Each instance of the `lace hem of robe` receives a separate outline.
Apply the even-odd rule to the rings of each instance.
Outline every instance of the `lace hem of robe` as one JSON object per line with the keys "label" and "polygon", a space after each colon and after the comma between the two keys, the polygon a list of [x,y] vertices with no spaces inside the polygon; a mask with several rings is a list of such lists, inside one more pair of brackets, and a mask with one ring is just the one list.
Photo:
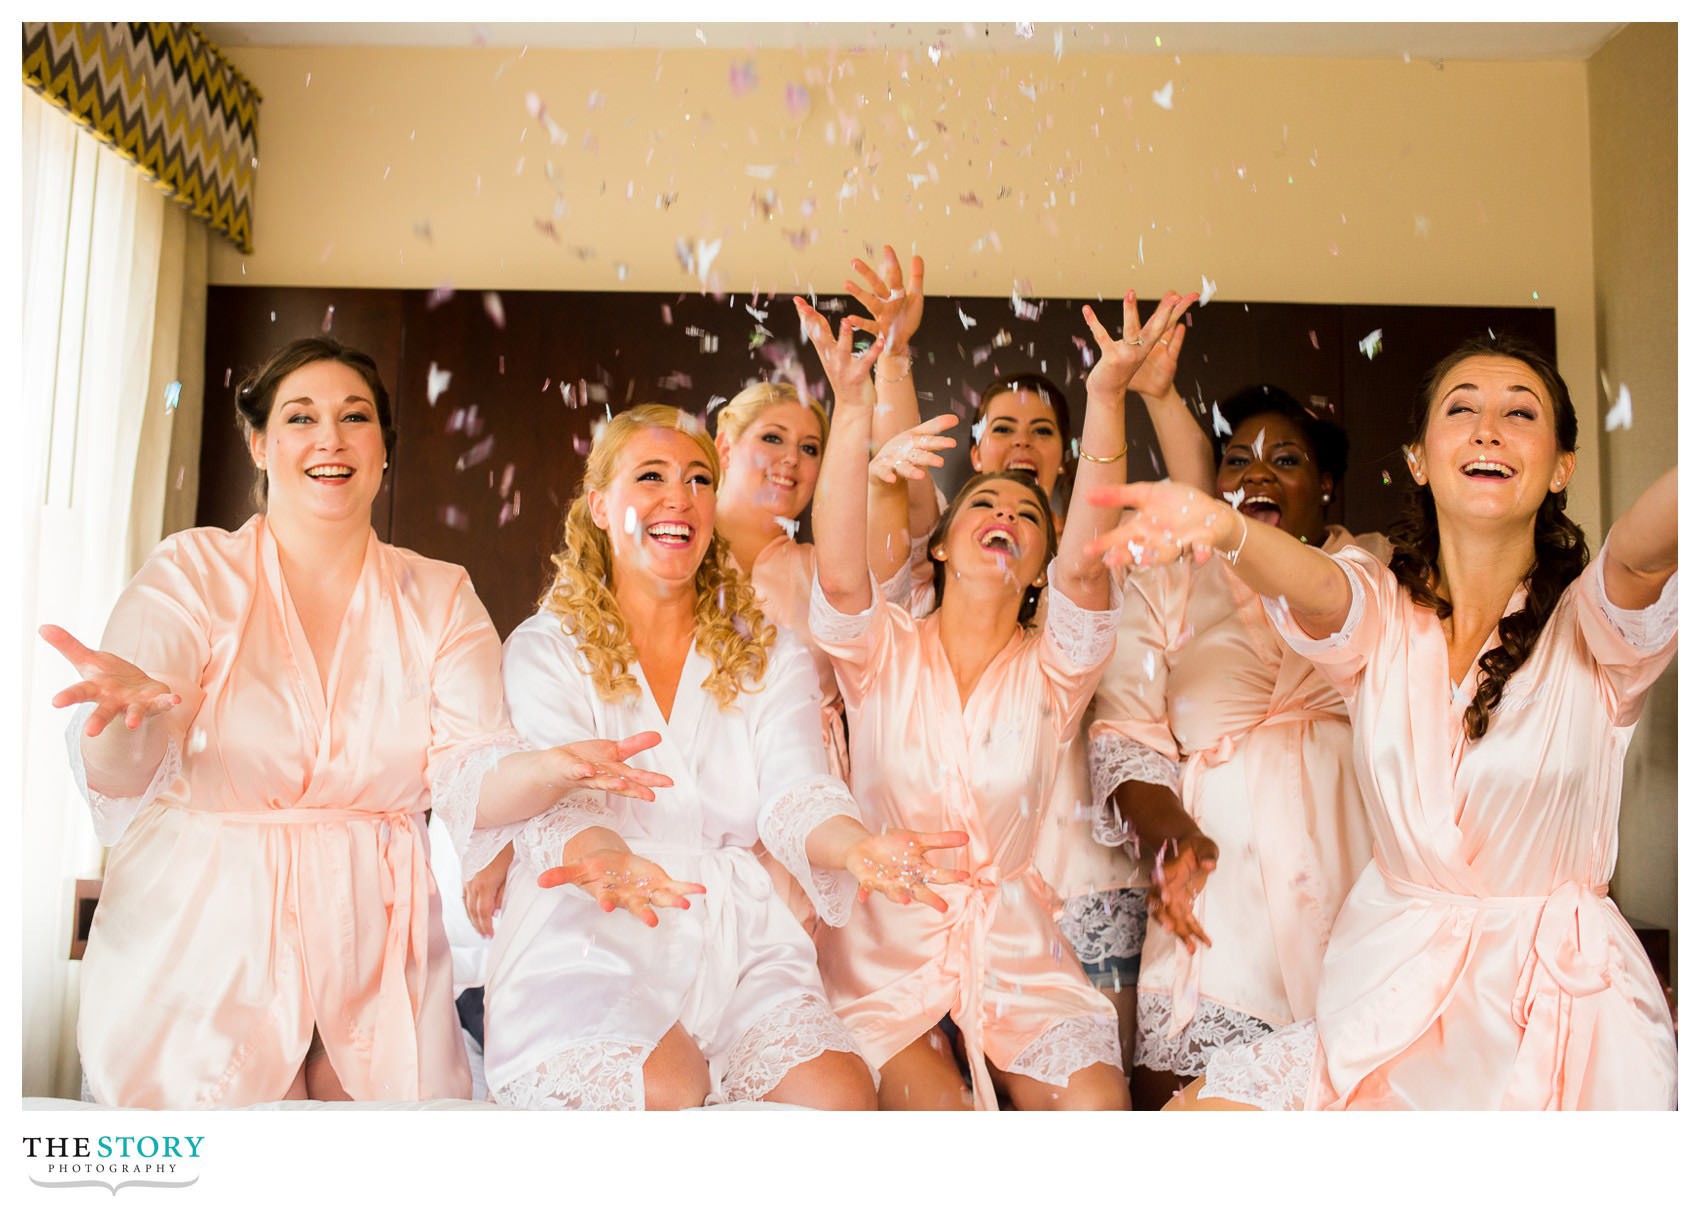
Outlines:
{"label": "lace hem of robe", "polygon": [[1146,891],[1142,889],[1117,889],[1086,894],[1067,900],[1057,920],[1059,928],[1082,964],[1097,964],[1113,958],[1136,959],[1141,955],[1147,927]]}
{"label": "lace hem of robe", "polygon": [[1180,767],[1175,761],[1119,733],[1106,732],[1092,737],[1089,746],[1089,763],[1095,812],[1091,832],[1092,839],[1101,845],[1118,846],[1131,842],[1137,846],[1131,826],[1121,818],[1114,805],[1114,792],[1123,782],[1136,781],[1165,787],[1179,795]]}
{"label": "lace hem of robe", "polygon": [[1673,572],[1664,585],[1658,599],[1642,609],[1625,608],[1613,604],[1606,595],[1604,579],[1604,560],[1596,559],[1593,567],[1594,589],[1604,617],[1631,648],[1643,654],[1656,652],[1667,644],[1677,631],[1678,611],[1677,573]]}
{"label": "lace hem of robe", "polygon": [[1269,1111],[1302,1110],[1306,1107],[1317,1051],[1318,1038],[1314,1019],[1307,1019],[1278,1030],[1258,1040],[1222,1048],[1209,1060],[1198,1096],[1228,1099]]}
{"label": "lace hem of robe", "polygon": [[460,860],[462,870],[469,878],[489,864],[519,831],[521,823],[486,829],[476,828],[477,807],[484,778],[505,756],[528,749],[523,739],[509,735],[468,742],[453,748],[443,757],[431,781],[431,804],[434,817],[441,819],[447,828]]}
{"label": "lace hem of robe", "polygon": [[874,583],[870,572],[869,581],[874,593],[874,599],[866,609],[856,614],[844,614],[832,606],[820,584],[818,574],[810,583],[809,632],[820,642],[838,644],[848,643],[857,640],[865,633],[881,603],[880,586]]}
{"label": "lace hem of robe", "polygon": [[1121,612],[1121,592],[1119,580],[1110,577],[1110,605],[1105,610],[1092,610],[1078,605],[1054,587],[1058,567],[1054,559],[1046,571],[1047,582],[1054,588],[1046,590],[1045,626],[1051,638],[1066,659],[1077,668],[1088,669],[1105,661],[1113,650]]}
{"label": "lace hem of robe", "polygon": [[569,840],[587,828],[598,827],[616,829],[615,817],[602,803],[596,792],[580,791],[566,796],[548,809],[524,822],[515,839],[515,859],[520,868],[535,876],[560,865],[562,849]]}
{"label": "lace hem of robe", "polygon": [[1137,996],[1137,1023],[1135,1037],[1135,1064],[1149,1069],[1193,1077],[1203,1074],[1212,1055],[1224,1047],[1256,1041],[1276,1031],[1276,1026],[1258,1018],[1207,999],[1200,998],[1195,1012],[1185,1028],[1171,1039],[1169,1033],[1172,1022],[1172,1002],[1168,995],[1141,990]]}
{"label": "lace hem of robe", "polygon": [[643,1110],[645,1101],[642,1066],[652,1048],[646,1045],[603,1041],[594,1041],[565,1049],[543,1062],[535,1071],[491,1088],[489,1097],[499,1104],[528,1109],[583,1110],[602,1111]]}
{"label": "lace hem of robe", "polygon": [[758,834],[770,853],[797,880],[826,924],[839,927],[848,920],[857,885],[849,871],[813,867],[806,854],[806,840],[816,827],[832,817],[845,816],[861,821],[857,802],[839,778],[823,774],[793,786],[773,799],[763,810],[758,821]]}
{"label": "lace hem of robe", "polygon": [[122,797],[107,796],[89,787],[81,746],[82,733],[97,704],[85,702],[74,712],[65,732],[71,771],[78,790],[89,806],[96,840],[103,846],[111,847],[119,842],[133,819],[157,800],[179,777],[182,767],[182,751],[176,736],[169,737],[165,752],[146,788],[138,796]]}
{"label": "lace hem of robe", "polygon": [[[721,1086],[720,1102],[756,1101],[769,1094],[792,1069],[829,1051],[848,1053],[866,1062],[853,1037],[819,994],[807,991],[772,1008],[751,1026],[729,1053]],[[877,1085],[878,1073],[868,1066]]]}
{"label": "lace hem of robe", "polygon": [[1121,1056],[1115,1017],[1106,1015],[1089,1015],[1070,1018],[1058,1023],[1025,1048],[1004,1071],[1021,1075],[1053,1086],[1066,1087],[1072,1075],[1094,1064],[1106,1063],[1121,1071]]}

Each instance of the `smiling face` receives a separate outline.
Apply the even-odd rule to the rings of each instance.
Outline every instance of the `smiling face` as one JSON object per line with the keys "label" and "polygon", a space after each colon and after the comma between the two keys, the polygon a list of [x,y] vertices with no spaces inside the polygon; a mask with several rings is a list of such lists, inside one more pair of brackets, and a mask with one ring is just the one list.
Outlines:
{"label": "smiling face", "polygon": [[970,461],[976,471],[994,472],[1024,470],[1033,474],[1047,495],[1054,490],[1063,462],[1063,438],[1056,413],[1044,397],[1029,389],[1000,392],[987,401],[980,433],[970,453]]}
{"label": "smiling face", "polygon": [[337,361],[313,361],[279,380],[264,428],[249,433],[251,456],[267,473],[267,513],[330,521],[369,520],[371,507],[382,481],[386,455],[376,404],[366,380],[354,368]]}
{"label": "smiling face", "polygon": [[952,508],[942,543],[935,540],[932,553],[936,560],[942,554],[946,569],[946,589],[952,580],[960,578],[1003,582],[1015,593],[1022,593],[1038,580],[1050,556],[1046,506],[1031,482],[998,476],[969,485]]}
{"label": "smiling face", "polygon": [[637,576],[672,587],[690,586],[712,540],[715,505],[714,471],[702,446],[692,436],[675,428],[650,426],[632,433],[618,452],[605,489],[587,488],[587,501],[593,522],[607,534],[614,554],[614,579]]}
{"label": "smiling face", "polygon": [[1418,482],[1430,485],[1439,519],[1522,522],[1532,519],[1550,492],[1562,491],[1574,470],[1575,453],[1560,449],[1554,401],[1540,377],[1521,360],[1494,354],[1465,357],[1441,378],[1431,397],[1422,437],[1409,451],[1411,471]]}
{"label": "smiling face", "polygon": [[1304,541],[1319,546],[1325,537],[1323,493],[1334,491],[1333,476],[1320,470],[1308,437],[1298,423],[1279,413],[1262,413],[1245,418],[1225,442],[1217,475],[1217,492],[1249,517],[1275,526]]}
{"label": "smiling face", "polygon": [[723,434],[716,441],[726,473],[720,493],[727,503],[750,501],[777,517],[796,519],[808,507],[818,478],[824,442],[820,421],[814,410],[796,401],[780,400],[768,405],[732,439]]}

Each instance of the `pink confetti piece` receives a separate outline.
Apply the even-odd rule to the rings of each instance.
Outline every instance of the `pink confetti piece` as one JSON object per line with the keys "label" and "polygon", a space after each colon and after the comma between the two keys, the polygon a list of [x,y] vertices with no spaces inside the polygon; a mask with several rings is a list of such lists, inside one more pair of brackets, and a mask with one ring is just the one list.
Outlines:
{"label": "pink confetti piece", "polygon": [[465,531],[469,529],[469,518],[465,511],[453,505],[446,505],[439,512],[439,517],[443,524],[458,531]]}
{"label": "pink confetti piece", "polygon": [[795,84],[787,84],[785,94],[786,107],[791,116],[799,118],[807,114],[811,106],[810,94],[805,87]]}
{"label": "pink confetti piece", "polygon": [[748,94],[756,87],[757,81],[754,62],[748,60],[732,64],[729,75],[729,86],[733,97],[741,97]]}
{"label": "pink confetti piece", "polygon": [[444,282],[432,290],[428,295],[426,301],[427,310],[433,310],[453,298],[455,291],[451,283]]}
{"label": "pink confetti piece", "polygon": [[477,465],[488,458],[494,447],[494,437],[490,436],[483,439],[458,458],[455,465],[457,471],[462,471]]}
{"label": "pink confetti piece", "polygon": [[498,330],[505,329],[505,314],[501,298],[495,291],[484,292],[482,301],[484,310],[491,321]]}

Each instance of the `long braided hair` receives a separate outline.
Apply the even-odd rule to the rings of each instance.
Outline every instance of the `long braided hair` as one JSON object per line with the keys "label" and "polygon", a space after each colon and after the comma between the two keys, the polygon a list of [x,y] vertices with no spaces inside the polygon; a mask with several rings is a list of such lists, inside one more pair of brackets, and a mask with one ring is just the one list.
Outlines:
{"label": "long braided hair", "polygon": [[[1478,740],[1485,734],[1508,679],[1525,663],[1565,588],[1583,571],[1590,555],[1582,529],[1565,514],[1566,491],[1549,492],[1534,518],[1534,560],[1524,576],[1527,595],[1524,607],[1500,620],[1500,645],[1482,656],[1481,675],[1464,719],[1467,739]],[[1430,369],[1419,387],[1412,414],[1412,443],[1421,442],[1435,394],[1445,377],[1465,358],[1497,355],[1522,362],[1542,381],[1552,401],[1559,450],[1574,453],[1579,425],[1570,394],[1555,366],[1534,345],[1515,337],[1490,333],[1467,341]],[[1433,496],[1426,484],[1410,488],[1402,515],[1387,531],[1395,550],[1389,567],[1414,603],[1433,610],[1441,620],[1451,616],[1453,604],[1438,592],[1440,538]]]}

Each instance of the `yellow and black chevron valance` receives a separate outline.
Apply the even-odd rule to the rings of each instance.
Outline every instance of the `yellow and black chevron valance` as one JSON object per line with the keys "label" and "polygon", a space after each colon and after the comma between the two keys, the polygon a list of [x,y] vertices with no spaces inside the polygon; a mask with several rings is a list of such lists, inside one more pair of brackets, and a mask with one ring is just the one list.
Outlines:
{"label": "yellow and black chevron valance", "polygon": [[258,92],[194,26],[178,23],[26,23],[22,24],[24,81],[154,178],[159,186],[247,254],[252,252],[252,195],[257,163]]}

